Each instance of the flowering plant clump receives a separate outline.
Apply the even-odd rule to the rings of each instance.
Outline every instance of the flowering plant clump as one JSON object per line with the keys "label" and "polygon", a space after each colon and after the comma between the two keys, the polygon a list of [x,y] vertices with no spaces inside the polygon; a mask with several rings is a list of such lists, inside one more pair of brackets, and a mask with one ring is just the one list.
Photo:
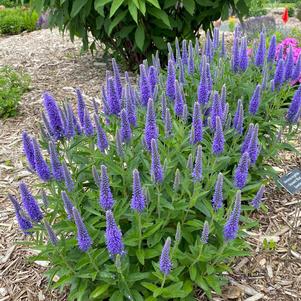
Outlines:
{"label": "flowering plant clump", "polygon": [[[199,43],[176,42],[176,52],[169,46],[167,73],[160,65],[159,55],[154,56],[151,67],[146,61],[140,65],[139,85],[135,88],[127,72],[123,84],[116,61],[113,59],[113,72],[108,71],[103,91],[103,107],[101,111],[95,101],[93,118],[80,91],[76,89],[77,101],[76,115],[70,103],[59,104],[48,92],[43,95],[44,106],[42,136],[40,143],[24,131],[23,146],[30,170],[41,179],[41,195],[33,195],[26,183],[20,183],[21,204],[15,196],[10,195],[21,230],[36,237],[27,243],[40,252],[36,259],[50,261],[51,265],[47,273],[51,282],[55,276],[60,277],[53,287],[70,287],[69,300],[173,300],[192,300],[195,286],[202,289],[210,299],[212,290],[219,293],[226,280],[223,273],[231,271],[230,265],[235,256],[247,256],[249,248],[244,230],[258,224],[247,215],[250,210],[260,208],[264,191],[264,177],[272,173],[262,160],[283,147],[290,148],[288,143],[279,142],[279,129],[286,128],[282,135],[292,136],[301,113],[301,87],[295,92],[286,82],[294,75],[287,76],[288,60],[275,61],[276,46],[272,41],[269,49],[265,49],[265,34],[261,34],[260,42],[253,57],[248,58],[246,40],[236,30],[232,54],[226,53],[223,38],[216,29],[213,41],[208,34],[202,56]],[[293,100],[287,104],[287,98],[294,93]],[[43,155],[42,148],[48,150],[49,156]]]}

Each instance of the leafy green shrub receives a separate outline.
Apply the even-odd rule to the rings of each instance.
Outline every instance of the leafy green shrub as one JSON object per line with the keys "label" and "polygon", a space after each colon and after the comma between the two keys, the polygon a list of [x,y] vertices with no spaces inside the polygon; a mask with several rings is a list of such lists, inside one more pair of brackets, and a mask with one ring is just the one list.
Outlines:
{"label": "leafy green shrub", "polygon": [[[85,0],[81,1],[71,0],[64,1],[34,0],[33,3],[36,9],[50,10],[50,26],[56,26],[63,30],[69,30],[72,39],[76,36],[82,38],[84,47],[88,49],[88,33],[90,32],[95,39],[116,52],[116,54],[125,59],[125,61],[131,68],[135,68],[145,57],[149,59],[156,49],[166,51],[165,46],[167,42],[174,42],[175,37],[191,39],[197,35],[201,26],[206,30],[212,27],[212,21],[219,19],[220,17],[227,18],[229,6],[233,8],[234,12],[241,16],[245,15],[249,9],[247,7],[248,1],[243,0],[235,1],[230,0],[224,1],[212,1],[190,0],[185,1],[171,0],[113,0],[99,1],[95,0],[91,1]],[[91,49],[95,49],[95,41],[90,45]]]}
{"label": "leafy green shrub", "polygon": [[0,33],[3,34],[19,34],[20,32],[27,31],[31,31],[35,30],[37,19],[38,21],[38,16],[36,12],[27,10],[28,9],[16,8],[9,8],[11,9],[7,9],[0,11]]}
{"label": "leafy green shrub", "polygon": [[294,17],[295,13],[295,11],[294,7],[290,7],[292,6],[288,7],[288,13],[289,17]]}
{"label": "leafy green shrub", "polygon": [[2,5],[6,7],[6,8],[15,7],[16,5],[14,1],[6,0],[0,0],[0,5]]}
{"label": "leafy green shrub", "polygon": [[10,117],[15,115],[17,111],[17,107],[23,93],[28,89],[29,83],[29,79],[28,75],[14,71],[11,67],[1,67],[0,70],[0,118],[5,117]]}
{"label": "leafy green shrub", "polygon": [[[43,206],[38,204],[23,182],[20,186],[22,205],[11,195],[20,227],[26,234],[31,233],[35,238],[26,243],[41,252],[33,259],[51,261],[47,274],[50,280],[60,277],[53,287],[70,287],[69,300],[193,300],[193,287],[200,287],[210,298],[212,289],[220,294],[222,285],[226,282],[222,272],[231,272],[230,266],[235,256],[247,256],[249,248],[244,230],[257,226],[257,221],[251,219],[249,212],[260,207],[267,175],[274,176],[265,160],[276,155],[281,148],[293,149],[285,140],[294,134],[301,110],[301,87],[291,101],[295,89],[287,84],[289,78],[278,75],[283,62],[279,63],[275,71],[276,40],[272,39],[270,50],[266,55],[265,37],[262,33],[256,54],[248,60],[246,38],[241,40],[236,30],[232,57],[225,53],[225,45],[219,41],[219,33],[215,29],[213,42],[208,34],[202,57],[199,53],[201,45],[183,42],[182,52],[176,42],[176,53],[169,47],[169,59],[167,71],[160,67],[158,56],[154,57],[153,66],[140,65],[139,87],[134,89],[126,73],[126,83],[122,84],[117,64],[113,59],[113,74],[109,71],[103,93],[102,113],[94,101],[94,117],[92,121],[81,92],[77,90],[77,118],[69,102],[60,106],[48,92],[43,95],[44,109],[41,146],[50,153],[50,163],[44,159],[37,140],[23,132],[24,151],[31,169],[41,180]],[[279,129],[283,135],[279,139]]]}
{"label": "leafy green shrub", "polygon": [[267,13],[267,9],[265,8],[268,2],[267,0],[251,0],[250,3],[249,16],[259,16],[266,15]]}

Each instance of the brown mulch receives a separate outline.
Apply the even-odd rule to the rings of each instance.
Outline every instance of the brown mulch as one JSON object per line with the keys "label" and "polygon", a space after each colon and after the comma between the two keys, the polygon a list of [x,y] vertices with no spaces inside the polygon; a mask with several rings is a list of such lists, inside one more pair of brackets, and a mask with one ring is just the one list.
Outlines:
{"label": "brown mulch", "polygon": [[[21,133],[24,128],[30,133],[38,134],[38,127],[41,111],[41,95],[43,91],[48,90],[59,100],[68,99],[74,100],[74,88],[79,87],[90,97],[100,97],[101,82],[104,78],[105,64],[89,54],[80,55],[80,42],[71,43],[67,37],[62,38],[57,31],[43,30],[16,36],[6,37],[0,37],[0,66],[8,64],[18,69],[22,69],[31,75],[32,81],[31,90],[23,96],[18,117],[0,120],[0,301],[39,300],[66,301],[66,296],[48,288],[46,279],[42,276],[46,268],[38,264],[29,264],[28,257],[32,251],[14,243],[24,238],[17,227],[12,207],[6,198],[8,192],[16,193],[18,183],[21,179],[30,184],[35,181],[26,170],[26,163],[22,155],[21,144]],[[267,189],[265,202],[269,213],[257,212],[252,216],[260,221],[260,228],[249,231],[249,240],[254,249],[251,257],[239,259],[233,266],[233,274],[229,275],[230,285],[223,290],[223,297],[214,296],[214,300],[227,301],[225,300],[250,301],[262,300],[293,301],[301,300],[301,242],[301,226],[300,194],[292,196],[282,189],[278,188],[272,183]],[[301,168],[300,157],[290,154],[284,153],[279,156],[279,161],[273,164],[279,168],[282,174],[297,166]],[[275,241],[275,250],[268,250],[263,247],[263,238],[269,241]],[[200,293],[198,300],[205,300]],[[299,140],[296,145],[301,145]]]}

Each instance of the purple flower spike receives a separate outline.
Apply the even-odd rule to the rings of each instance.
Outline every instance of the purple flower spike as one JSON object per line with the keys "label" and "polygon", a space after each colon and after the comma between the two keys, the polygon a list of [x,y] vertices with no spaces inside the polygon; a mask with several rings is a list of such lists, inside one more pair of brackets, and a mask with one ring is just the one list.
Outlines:
{"label": "purple flower spike", "polygon": [[212,90],[213,84],[213,82],[210,69],[210,65],[208,62],[206,65],[206,70],[207,82],[208,92],[208,96],[209,96]]}
{"label": "purple flower spike", "polygon": [[192,125],[191,134],[193,138],[193,140],[191,140],[191,143],[196,144],[202,141],[203,137],[203,124],[200,111],[200,104],[197,102],[194,103],[194,108],[192,120]]}
{"label": "purple flower spike", "polygon": [[67,216],[68,220],[72,220],[73,218],[73,209],[74,207],[70,199],[65,191],[62,191],[61,194],[62,199],[64,204],[64,206]]}
{"label": "purple flower spike", "polygon": [[274,85],[279,88],[282,85],[284,77],[284,63],[283,59],[280,59],[277,64],[274,77]]}
{"label": "purple flower spike", "polygon": [[188,170],[189,169],[191,172],[193,169],[193,163],[192,154],[189,154],[189,157],[188,157],[186,166]]}
{"label": "purple flower spike", "polygon": [[151,87],[147,74],[147,72],[145,67],[142,63],[139,67],[140,69],[139,85],[140,91],[140,97],[141,103],[143,106],[147,106],[148,101],[152,94]]}
{"label": "purple flower spike", "polygon": [[187,41],[184,39],[182,42],[182,62],[184,65],[188,65],[188,58],[187,45]]}
{"label": "purple flower spike", "polygon": [[202,149],[201,145],[198,145],[196,156],[195,163],[192,174],[192,176],[195,182],[200,181],[201,181],[202,177],[202,169],[203,171],[202,164]]}
{"label": "purple flower spike", "polygon": [[211,121],[211,124],[213,129],[217,128],[216,127],[216,118],[218,115],[221,119],[223,114],[221,103],[218,92],[216,91],[215,90],[213,94],[213,98],[212,105],[210,115],[212,123]]}
{"label": "purple flower spike", "polygon": [[192,43],[192,41],[189,41],[189,49],[188,66],[188,72],[191,76],[194,72],[194,51]]}
{"label": "purple flower spike", "polygon": [[293,124],[297,122],[300,116],[301,102],[301,87],[300,85],[298,89],[295,93],[292,100],[290,105],[288,111],[286,118],[289,123]]}
{"label": "purple flower spike", "polygon": [[107,169],[106,166],[102,165],[101,166],[101,173],[100,192],[100,204],[102,208],[106,211],[107,210],[111,210],[114,204],[114,200],[111,192],[109,180],[107,173]]}
{"label": "purple flower spike", "polygon": [[117,130],[115,139],[116,147],[116,151],[117,155],[121,158],[124,157],[124,152],[122,144],[120,130]]}
{"label": "purple flower spike", "polygon": [[161,183],[163,180],[163,172],[160,160],[160,154],[159,156],[157,141],[154,139],[152,139],[151,142],[151,176],[154,183]]}
{"label": "purple flower spike", "polygon": [[260,35],[260,39],[257,51],[255,57],[255,62],[254,62],[257,67],[262,67],[264,64],[266,48],[266,45],[265,36],[263,32],[261,32]]}
{"label": "purple flower spike", "polygon": [[58,181],[62,181],[64,179],[63,174],[63,169],[58,156],[54,143],[50,141],[49,144],[50,161],[51,169],[52,176]]}
{"label": "purple flower spike", "polygon": [[86,107],[85,102],[83,98],[83,96],[80,90],[81,89],[76,89],[77,101],[77,111],[79,120],[82,127],[84,126],[84,116]]}
{"label": "purple flower spike", "polygon": [[219,47],[219,30],[218,28],[214,28],[213,43],[213,48],[216,49]]}
{"label": "purple flower spike", "polygon": [[151,65],[148,71],[149,82],[151,87],[151,90],[152,94],[154,93],[155,87],[157,83],[158,77],[158,73],[156,67],[152,66]]}
{"label": "purple flower spike", "polygon": [[292,75],[292,80],[295,81],[299,80],[301,73],[301,55],[299,55],[298,58],[297,62],[294,68]]}
{"label": "purple flower spike", "polygon": [[25,216],[21,210],[16,210],[15,212],[17,221],[19,226],[19,227],[25,235],[31,234],[29,230],[33,228],[31,221]]}
{"label": "purple flower spike", "polygon": [[60,139],[64,137],[64,131],[63,122],[62,122],[60,110],[54,98],[49,94],[45,92],[43,95],[43,101],[45,110],[47,113],[48,118],[51,130],[56,140]]}
{"label": "purple flower spike", "polygon": [[184,102],[184,97],[182,88],[177,80],[176,81],[176,93],[175,97],[174,108],[176,116],[180,117],[180,119],[183,115],[184,107],[185,100]]}
{"label": "purple flower spike", "polygon": [[94,121],[96,126],[97,138],[97,145],[100,151],[104,153],[105,151],[108,147],[108,142],[105,131],[103,129],[99,121],[98,115],[94,114]]}
{"label": "purple flower spike", "polygon": [[25,183],[21,182],[19,185],[19,189],[21,197],[22,203],[25,209],[31,220],[38,222],[43,219],[43,215],[40,209],[38,204],[35,199],[29,191]]}
{"label": "purple flower spike", "polygon": [[214,210],[216,211],[220,208],[222,207],[223,203],[223,174],[219,172],[218,177],[215,185],[215,189],[212,201],[212,205]]}
{"label": "purple flower spike", "polygon": [[219,116],[217,116],[216,119],[216,128],[213,140],[212,147],[212,151],[214,155],[220,155],[224,150],[224,146],[225,142],[222,125],[221,120]]}
{"label": "purple flower spike", "polygon": [[109,77],[107,81],[107,99],[110,113],[113,114],[117,115],[120,113],[121,109],[121,102],[115,87],[114,79],[111,77]]}
{"label": "purple flower spike", "polygon": [[137,169],[136,168],[133,172],[133,191],[131,203],[131,208],[136,211],[140,213],[142,213],[144,210],[146,206],[146,202],[145,198],[141,185],[139,173]]}
{"label": "purple flower spike", "polygon": [[234,72],[238,72],[239,70],[239,64],[240,60],[239,53],[239,43],[238,38],[234,38],[233,46],[232,51],[232,59],[231,63],[232,65],[232,69]]}
{"label": "purple flower spike", "polygon": [[14,205],[16,217],[19,227],[23,232],[26,235],[30,234],[30,231],[27,230],[30,230],[32,228],[32,224],[30,220],[23,214],[22,209],[16,198],[13,195],[9,194],[8,196],[13,205]]}
{"label": "purple flower spike", "polygon": [[237,107],[235,115],[233,119],[233,126],[237,133],[241,135],[243,133],[243,129],[244,113],[242,102],[239,98],[237,105]]}
{"label": "purple flower spike", "polygon": [[171,45],[168,41],[167,45],[168,51],[168,58],[172,60],[174,63],[175,61],[173,50]]}
{"label": "purple flower spike", "polygon": [[67,166],[65,162],[64,161],[62,165],[63,169],[63,173],[65,184],[66,187],[69,192],[73,191],[74,187],[74,183],[71,176],[70,171],[69,171]]}
{"label": "purple flower spike", "polygon": [[65,127],[64,132],[66,138],[69,139],[73,138],[75,135],[75,128],[74,119],[76,120],[71,107],[70,103],[69,102],[66,106],[66,123]]}
{"label": "purple flower spike", "polygon": [[84,118],[84,124],[83,129],[86,136],[92,136],[94,134],[94,130],[90,117],[89,113],[87,109],[85,109]]}
{"label": "purple flower spike", "polygon": [[261,185],[261,186],[254,198],[251,202],[251,204],[255,209],[259,209],[259,208],[261,204],[262,200],[265,190],[265,186],[263,185]]}
{"label": "purple flower spike", "polygon": [[163,92],[161,99],[161,117],[164,122],[165,120],[165,118],[167,106],[165,94]]}
{"label": "purple flower spike", "polygon": [[276,52],[276,37],[274,34],[271,39],[268,51],[267,60],[269,62],[273,62],[275,58]]}
{"label": "purple flower spike", "polygon": [[54,231],[50,225],[47,221],[44,221],[44,223],[48,236],[49,239],[52,245],[57,245],[58,241],[58,239]]}
{"label": "purple flower spike", "polygon": [[162,250],[159,263],[160,267],[160,271],[166,276],[170,274],[172,267],[172,263],[170,257],[170,253],[171,241],[170,237],[168,237],[165,242],[164,246]]}
{"label": "purple flower spike", "polygon": [[95,166],[93,166],[92,169],[92,173],[94,180],[95,183],[98,187],[99,189],[100,187],[101,180],[98,172]]}
{"label": "purple flower spike", "polygon": [[45,128],[45,131],[48,137],[48,139],[49,139],[53,140],[54,134],[51,127],[48,119],[44,112],[42,112],[42,117]]}
{"label": "purple flower spike", "polygon": [[35,164],[34,149],[32,140],[28,134],[24,131],[23,131],[22,135],[23,147],[23,151],[26,156],[28,163],[30,167],[34,172],[35,169]]}
{"label": "purple flower spike", "polygon": [[92,240],[84,223],[83,222],[79,212],[78,211],[74,206],[73,208],[73,215],[74,219],[77,229],[77,240],[79,249],[83,252],[86,252],[91,248],[92,244]]}
{"label": "purple flower spike", "polygon": [[278,62],[280,59],[283,59],[283,47],[280,43],[280,47],[278,53],[277,58]]}
{"label": "purple flower spike", "polygon": [[208,243],[209,233],[210,229],[209,231],[209,226],[208,221],[205,221],[204,224],[203,229],[201,234],[201,238],[200,239],[202,244],[206,244]]}
{"label": "purple flower spike", "polygon": [[208,102],[210,93],[208,87],[208,82],[206,70],[207,63],[206,62],[206,57],[204,57],[202,64],[201,63],[202,69],[201,76],[198,88],[198,102],[203,105],[207,103]]}
{"label": "purple flower spike", "polygon": [[122,255],[125,253],[124,249],[124,245],[122,239],[122,234],[119,228],[116,223],[112,212],[110,211],[106,211],[106,231],[105,236],[107,249],[111,257],[113,258],[117,255]]}
{"label": "purple flower spike", "polygon": [[255,90],[250,101],[249,106],[249,113],[253,115],[255,115],[257,112],[259,108],[260,102],[261,86],[259,85],[257,85]]}
{"label": "purple flower spike", "polygon": [[156,123],[156,118],[153,100],[151,99],[149,99],[147,109],[146,120],[145,124],[144,137],[144,141],[146,146],[148,150],[151,150],[151,143],[152,139],[157,139],[158,137],[158,129]]}
{"label": "purple flower spike", "polygon": [[122,86],[120,74],[118,66],[115,59],[113,57],[112,60],[112,64],[114,75],[114,84],[117,95],[119,99],[121,99],[122,91]]}
{"label": "purple flower spike", "polygon": [[186,81],[185,78],[185,68],[183,63],[182,62],[181,57],[179,60],[179,82],[184,85]]}
{"label": "purple flower spike", "polygon": [[187,104],[184,104],[183,115],[182,119],[185,124],[187,123],[188,119],[188,108]]}
{"label": "purple flower spike", "polygon": [[234,184],[236,188],[241,189],[244,187],[247,181],[249,164],[250,162],[249,155],[246,151],[242,156],[237,167],[235,171],[234,178]]}
{"label": "purple flower spike", "polygon": [[245,153],[248,150],[251,139],[253,134],[254,128],[254,124],[250,123],[248,129],[247,134],[245,136],[243,143],[241,147],[241,154]]}
{"label": "purple flower spike", "polygon": [[225,83],[222,87],[221,92],[220,100],[222,108],[223,112],[224,111],[226,103],[227,91]]}
{"label": "purple flower spike", "polygon": [[270,86],[271,92],[274,92],[275,90],[275,83],[273,78],[270,82]]}
{"label": "purple flower spike", "polygon": [[173,100],[175,99],[176,91],[176,77],[175,68],[174,64],[172,60],[169,60],[168,62],[168,66],[166,84],[166,94],[169,98]]}
{"label": "purple flower spike", "polygon": [[127,85],[126,88],[126,102],[125,106],[129,122],[134,127],[136,127],[137,123],[136,108],[135,101],[135,97],[134,95],[131,87]]}
{"label": "purple flower spike", "polygon": [[170,111],[167,107],[166,112],[164,126],[165,133],[165,137],[167,138],[171,136],[172,132],[172,120],[170,112]]}
{"label": "purple flower spike", "polygon": [[292,75],[292,73],[294,66],[294,60],[292,47],[290,45],[289,49],[288,54],[286,58],[285,65],[284,79],[285,81],[290,79]]}
{"label": "purple flower spike", "polygon": [[213,56],[212,42],[209,31],[208,30],[206,35],[205,50],[205,54],[207,57],[209,61],[211,61]]}
{"label": "purple flower spike", "polygon": [[129,121],[125,110],[124,108],[121,112],[121,130],[120,128],[121,138],[122,142],[126,142],[127,143],[131,140],[132,134],[132,133]]}
{"label": "purple flower spike", "polygon": [[176,193],[178,191],[181,184],[181,175],[179,169],[176,169],[175,178],[174,177],[173,188]]}
{"label": "purple flower spike", "polygon": [[225,40],[224,36],[224,33],[223,31],[222,36],[221,49],[220,53],[220,57],[222,57],[222,58],[226,56]]}
{"label": "purple flower spike", "polygon": [[228,241],[235,239],[237,236],[237,235],[239,228],[239,222],[241,210],[241,193],[239,190],[236,194],[236,198],[234,206],[232,211],[224,227],[224,238],[227,242]]}
{"label": "purple flower spike", "polygon": [[34,151],[35,165],[35,169],[38,175],[42,181],[49,181],[51,177],[51,174],[48,166],[45,160],[44,159],[39,146],[38,143],[35,138],[32,139]]}
{"label": "purple flower spike", "polygon": [[240,56],[239,54],[240,58],[239,66],[242,72],[246,71],[248,67],[248,61],[247,44],[247,40],[245,36],[244,39],[243,37],[241,41]]}
{"label": "purple flower spike", "polygon": [[255,125],[251,139],[249,145],[248,150],[247,150],[249,154],[250,162],[253,166],[255,164],[259,154],[260,148],[259,149],[258,136],[258,125]]}

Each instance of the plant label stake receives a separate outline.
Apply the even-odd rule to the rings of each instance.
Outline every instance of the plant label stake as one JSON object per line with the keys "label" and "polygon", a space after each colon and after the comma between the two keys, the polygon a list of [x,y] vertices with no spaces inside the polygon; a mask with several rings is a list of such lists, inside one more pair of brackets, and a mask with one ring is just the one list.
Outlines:
{"label": "plant label stake", "polygon": [[278,180],[279,184],[285,188],[291,195],[295,194],[301,191],[301,170],[299,169],[293,169],[293,170],[288,173],[289,174],[284,175]]}

